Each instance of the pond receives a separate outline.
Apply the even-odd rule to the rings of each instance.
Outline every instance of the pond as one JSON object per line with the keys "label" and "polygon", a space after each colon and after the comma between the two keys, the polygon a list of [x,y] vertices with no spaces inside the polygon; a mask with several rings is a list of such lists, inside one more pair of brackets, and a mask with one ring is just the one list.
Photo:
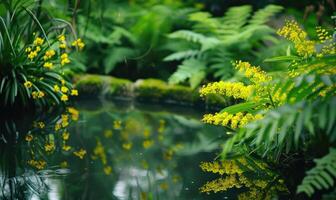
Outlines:
{"label": "pond", "polygon": [[[0,199],[48,199],[52,200],[65,199],[193,199],[257,199],[266,199],[275,193],[287,192],[277,174],[266,170],[266,164],[245,158],[239,158],[237,162],[226,163],[225,171],[216,168],[215,163],[203,163],[203,172],[200,165],[203,161],[211,162],[220,154],[219,142],[223,141],[227,136],[221,127],[203,124],[200,120],[203,113],[179,107],[152,105],[142,105],[132,102],[117,102],[91,101],[80,101],[75,107],[60,111],[53,111],[47,114],[31,116],[22,116],[15,120],[1,120],[0,128],[1,144],[0,150],[1,162],[0,184],[1,188]],[[228,192],[206,194],[208,192],[215,191],[220,187]],[[205,193],[199,192],[201,188]],[[229,173],[236,169],[235,173]]]}

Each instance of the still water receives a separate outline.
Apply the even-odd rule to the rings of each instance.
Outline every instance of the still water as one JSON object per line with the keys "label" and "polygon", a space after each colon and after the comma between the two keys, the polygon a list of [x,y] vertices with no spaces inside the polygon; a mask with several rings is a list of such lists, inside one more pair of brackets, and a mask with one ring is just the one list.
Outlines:
{"label": "still water", "polygon": [[[281,188],[277,176],[271,172],[259,172],[255,174],[256,170],[245,166],[250,165],[259,166],[259,171],[265,170],[265,166],[245,159],[238,162],[238,167],[231,162],[225,164],[227,171],[217,170],[214,174],[202,171],[200,165],[203,161],[212,162],[220,152],[219,142],[223,141],[227,136],[222,128],[204,124],[200,122],[202,113],[187,109],[155,105],[147,106],[124,102],[83,101],[71,108],[33,116],[22,116],[15,120],[7,119],[1,119],[0,128],[0,154],[1,158],[0,187],[0,199],[37,200],[41,199],[60,200],[90,200],[139,199],[143,200],[176,199],[267,199],[270,193],[277,193]],[[243,177],[242,170],[253,173]],[[212,193],[223,188],[228,192]],[[199,192],[203,185],[204,194]],[[208,181],[214,181],[205,186]],[[261,198],[255,195],[262,194]]]}

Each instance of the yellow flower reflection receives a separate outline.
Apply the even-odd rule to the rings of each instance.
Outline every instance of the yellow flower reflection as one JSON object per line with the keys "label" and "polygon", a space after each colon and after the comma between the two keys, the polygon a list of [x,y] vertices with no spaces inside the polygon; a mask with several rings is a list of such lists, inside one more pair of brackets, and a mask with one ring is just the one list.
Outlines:
{"label": "yellow flower reflection", "polygon": [[77,151],[73,152],[73,154],[81,159],[83,159],[86,154],[86,150],[85,150],[81,148],[79,151]]}

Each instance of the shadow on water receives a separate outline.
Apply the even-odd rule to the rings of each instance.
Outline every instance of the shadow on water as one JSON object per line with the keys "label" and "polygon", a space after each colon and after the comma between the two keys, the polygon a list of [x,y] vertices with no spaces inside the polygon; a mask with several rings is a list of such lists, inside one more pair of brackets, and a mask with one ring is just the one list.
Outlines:
{"label": "shadow on water", "polygon": [[[262,199],[267,199],[268,192],[277,193],[283,186],[277,174],[273,173],[263,165],[248,158],[243,158],[224,164],[231,167],[220,171],[217,165],[225,165],[222,163],[211,162],[220,152],[219,141],[226,138],[225,134],[221,128],[203,124],[199,121],[203,113],[177,107],[164,107],[157,105],[148,106],[136,104],[129,102],[114,102],[82,101],[73,108],[41,114],[22,116],[17,119],[11,119],[1,118],[0,127],[0,184],[1,190],[0,199],[63,199],[67,200],[78,199],[193,199],[243,199],[255,193],[265,194]],[[220,187],[233,190],[211,194],[201,193],[200,188],[207,192],[211,192]],[[209,162],[203,164],[203,170],[214,174],[203,172],[200,165],[204,160]],[[250,165],[259,166],[258,171]]]}

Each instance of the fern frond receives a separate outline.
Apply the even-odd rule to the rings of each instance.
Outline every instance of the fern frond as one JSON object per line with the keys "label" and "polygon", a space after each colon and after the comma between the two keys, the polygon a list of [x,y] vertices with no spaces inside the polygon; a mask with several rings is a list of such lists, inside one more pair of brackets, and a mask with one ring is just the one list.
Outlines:
{"label": "fern frond", "polygon": [[326,189],[333,188],[336,177],[336,150],[335,148],[331,148],[328,154],[323,157],[319,159],[315,159],[316,166],[307,172],[301,184],[302,185],[299,185],[297,189],[297,193],[305,192],[308,196],[310,196],[314,194],[316,190]]}
{"label": "fern frond", "polygon": [[186,30],[180,30],[175,32],[174,32],[168,35],[169,38],[176,39],[182,39],[191,42],[201,44],[201,43],[205,38],[206,37],[202,34],[197,33],[192,31]]}
{"label": "fern frond", "polygon": [[169,81],[170,84],[175,84],[183,82],[189,79],[190,86],[195,89],[200,83],[206,75],[205,70],[206,69],[205,65],[202,61],[195,59],[189,59],[184,61],[180,66],[179,64],[177,71],[172,74],[168,81]]}
{"label": "fern frond", "polygon": [[276,5],[269,5],[264,8],[257,11],[256,11],[249,21],[249,23],[248,21],[249,26],[261,25],[266,23],[272,17],[283,10],[283,7]]}
{"label": "fern frond", "polygon": [[230,153],[233,147],[243,143],[248,145],[253,148],[258,146],[258,149],[264,157],[268,153],[273,153],[275,158],[279,158],[282,152],[288,152],[294,149],[298,148],[298,146],[312,142],[316,139],[316,132],[318,131],[324,133],[331,143],[336,140],[336,97],[325,100],[318,100],[312,103],[305,101],[303,101],[293,105],[285,105],[278,108],[267,113],[264,118],[259,121],[252,122],[242,129],[225,143],[223,150],[223,157]]}
{"label": "fern frond", "polygon": [[175,61],[187,59],[195,57],[199,55],[200,53],[200,51],[198,50],[185,50],[187,51],[182,51],[171,54],[163,59],[165,60],[163,61]]}
{"label": "fern frond", "polygon": [[239,33],[240,32],[242,27],[247,24],[247,21],[250,16],[251,16],[252,8],[252,7],[248,5],[244,5],[244,6],[235,7],[231,7],[225,14],[223,18],[221,19],[222,23],[221,27],[220,28],[221,35],[227,34],[231,35],[235,33]]}

